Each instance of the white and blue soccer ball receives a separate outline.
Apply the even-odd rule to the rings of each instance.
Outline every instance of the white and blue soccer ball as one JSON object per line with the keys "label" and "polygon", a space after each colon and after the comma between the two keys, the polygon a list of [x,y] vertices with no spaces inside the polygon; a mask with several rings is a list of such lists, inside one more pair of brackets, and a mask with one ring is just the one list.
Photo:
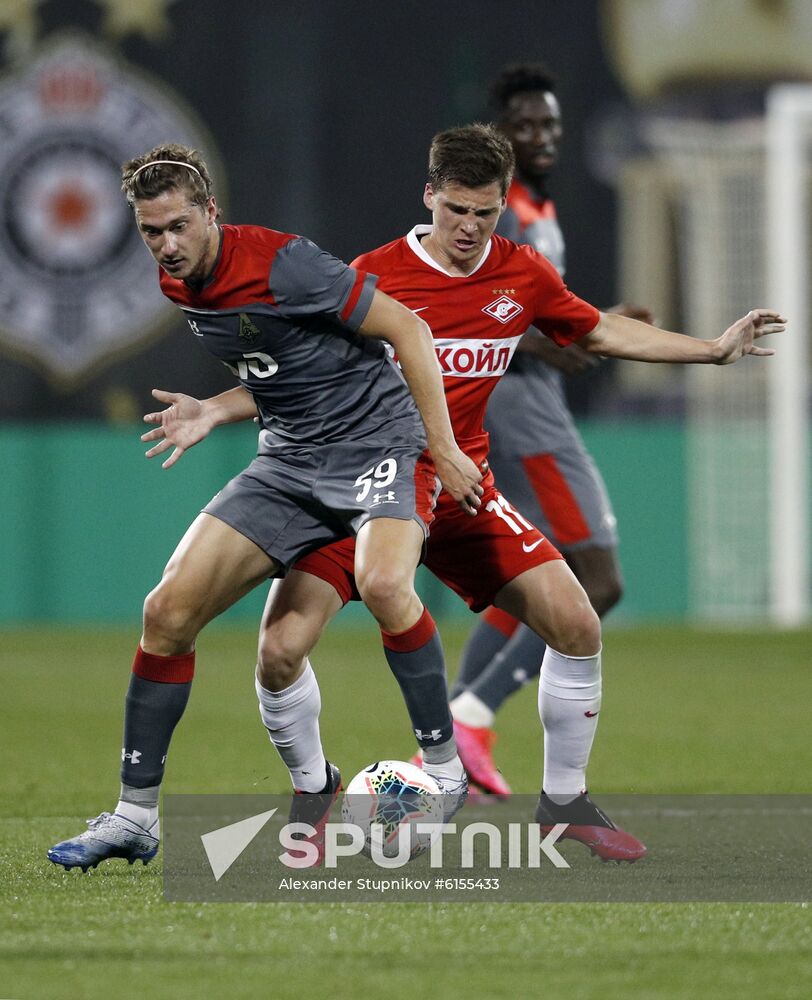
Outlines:
{"label": "white and blue soccer ball", "polygon": [[[386,858],[414,858],[426,851],[439,834],[443,818],[443,793],[435,779],[413,764],[396,760],[383,760],[369,765],[357,774],[348,784],[342,805],[342,820],[360,827],[365,837],[363,853],[374,858],[373,839],[381,855]],[[417,824],[430,825],[434,829],[417,831]]]}

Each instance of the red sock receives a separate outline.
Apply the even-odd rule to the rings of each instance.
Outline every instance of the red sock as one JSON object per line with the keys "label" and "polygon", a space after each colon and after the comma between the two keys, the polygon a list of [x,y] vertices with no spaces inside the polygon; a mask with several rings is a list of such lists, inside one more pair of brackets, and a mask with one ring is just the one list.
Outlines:
{"label": "red sock", "polygon": [[507,638],[511,637],[520,623],[519,621],[508,613],[494,606],[489,606],[482,615],[483,620],[489,625],[498,631]]}
{"label": "red sock", "polygon": [[152,681],[163,683],[190,683],[194,675],[195,661],[195,651],[179,655],[165,656],[145,652],[139,643],[132,666],[132,672],[142,678]]}
{"label": "red sock", "polygon": [[382,640],[385,647],[396,652],[407,653],[412,652],[422,647],[430,640],[437,630],[436,625],[428,609],[424,607],[423,612],[414,625],[404,631],[396,633],[390,633],[381,629]]}

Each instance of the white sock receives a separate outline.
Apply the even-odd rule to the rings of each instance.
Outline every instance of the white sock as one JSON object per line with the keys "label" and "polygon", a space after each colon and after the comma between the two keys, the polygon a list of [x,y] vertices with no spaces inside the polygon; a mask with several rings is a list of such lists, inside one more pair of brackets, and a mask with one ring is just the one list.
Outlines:
{"label": "white sock", "polygon": [[120,800],[115,809],[115,813],[137,824],[142,827],[153,836],[159,836],[158,820],[159,811],[157,806],[149,807],[126,801]]}
{"label": "white sock", "polygon": [[289,771],[294,789],[306,792],[322,792],[326,782],[326,761],[320,742],[319,716],[321,704],[319,687],[311,665],[308,659],[303,673],[292,685],[280,692],[272,692],[264,689],[256,678],[256,690],[259,701],[260,716],[271,740]]}
{"label": "white sock", "polygon": [[567,657],[548,646],[542,662],[539,685],[539,713],[544,731],[544,766],[543,789],[548,795],[573,797],[586,789],[585,773],[596,729],[601,701],[601,666],[600,653],[590,657]]}
{"label": "white sock", "polygon": [[428,774],[440,782],[448,782],[453,786],[463,781],[465,777],[466,773],[459,756],[455,754],[452,758],[441,763],[431,763],[423,759],[422,769]]}
{"label": "white sock", "polygon": [[451,713],[454,720],[468,726],[476,728],[489,728],[493,725],[495,714],[482,700],[470,691],[464,691],[450,702]]}

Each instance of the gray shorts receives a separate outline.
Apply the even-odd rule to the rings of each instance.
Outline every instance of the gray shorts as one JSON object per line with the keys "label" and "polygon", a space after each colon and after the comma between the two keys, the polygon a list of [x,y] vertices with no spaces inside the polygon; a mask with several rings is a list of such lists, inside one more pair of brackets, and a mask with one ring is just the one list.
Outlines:
{"label": "gray shorts", "polygon": [[417,447],[371,440],[326,445],[306,452],[259,456],[241,473],[231,480],[203,509],[245,535],[286,570],[300,557],[333,541],[356,534],[366,521],[377,516],[418,521],[426,535],[438,486],[433,466]]}
{"label": "gray shorts", "polygon": [[490,437],[489,462],[500,490],[562,553],[589,547],[614,548],[618,543],[616,520],[603,479],[584,445],[565,400],[559,374],[546,366],[538,365],[531,371],[506,375],[491,397],[486,424]]}

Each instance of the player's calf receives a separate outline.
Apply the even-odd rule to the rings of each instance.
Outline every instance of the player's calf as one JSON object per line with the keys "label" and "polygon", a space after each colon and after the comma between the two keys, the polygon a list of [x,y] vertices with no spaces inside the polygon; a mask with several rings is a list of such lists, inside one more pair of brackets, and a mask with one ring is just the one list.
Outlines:
{"label": "player's calf", "polygon": [[424,608],[422,614],[411,627],[400,633],[381,632],[386,659],[401,689],[418,743],[424,750],[424,757],[431,760],[435,751],[447,745],[451,748],[450,757],[456,754],[453,738],[453,726],[449,706],[443,652],[436,626],[428,610]]}
{"label": "player's calf", "polygon": [[330,768],[326,761],[321,743],[319,720],[321,705],[320,693],[317,680],[309,660],[305,660],[305,668],[293,684],[280,690],[268,690],[256,679],[255,688],[258,699],[260,716],[268,734],[289,772],[294,789],[306,793],[319,793],[323,790],[326,767],[329,781]]}

